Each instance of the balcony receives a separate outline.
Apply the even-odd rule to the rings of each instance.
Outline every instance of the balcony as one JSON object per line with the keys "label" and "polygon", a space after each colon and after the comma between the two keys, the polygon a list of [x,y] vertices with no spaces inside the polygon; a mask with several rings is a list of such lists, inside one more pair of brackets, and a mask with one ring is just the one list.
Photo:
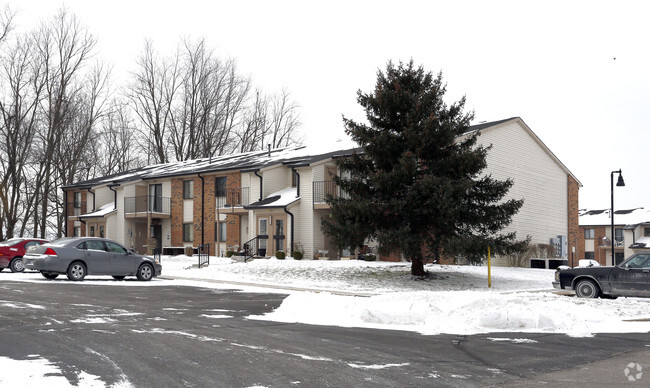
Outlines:
{"label": "balcony", "polygon": [[[607,249],[611,249],[612,243],[611,244],[611,239],[607,237],[603,237],[600,241],[600,247],[603,248]],[[617,239],[615,239],[614,244],[614,248],[615,250],[624,248],[624,241]]]}
{"label": "balcony", "polygon": [[326,202],[326,198],[329,196],[336,198],[338,197],[349,198],[347,194],[341,190],[339,186],[334,183],[333,179],[328,181],[319,181],[313,182],[313,208],[317,210],[320,209],[328,209],[331,207]]}
{"label": "balcony", "polygon": [[124,200],[124,206],[125,218],[170,218],[171,212],[171,201],[169,197],[149,196],[138,196],[134,197],[126,197]]}
{"label": "balcony", "polygon": [[218,210],[226,209],[230,212],[235,213],[245,213],[248,211],[243,208],[250,204],[249,193],[249,187],[242,188],[227,190],[217,190],[216,197],[216,206]]}

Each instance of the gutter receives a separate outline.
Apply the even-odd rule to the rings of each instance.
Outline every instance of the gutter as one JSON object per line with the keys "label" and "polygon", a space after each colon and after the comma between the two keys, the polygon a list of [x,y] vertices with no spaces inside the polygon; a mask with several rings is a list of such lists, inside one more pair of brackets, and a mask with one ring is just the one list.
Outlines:
{"label": "gutter", "polygon": [[297,171],[295,167],[292,167],[291,169],[293,173],[295,173],[297,177],[296,188],[297,189],[296,198],[299,198],[300,196],[300,175]]}
{"label": "gutter", "polygon": [[263,198],[263,178],[262,176],[258,174],[259,170],[254,170],[253,172],[256,176],[260,178],[260,182],[259,197],[258,201],[261,201]]}
{"label": "gutter", "polygon": [[291,257],[293,257],[294,251],[294,214],[289,211],[288,211],[287,207],[282,208],[286,214],[287,213],[290,217],[291,221],[291,229],[290,238],[291,236],[290,249]]}
{"label": "gutter", "polygon": [[117,193],[115,189],[112,188],[115,187],[120,186],[120,184],[118,183],[108,184],[107,186],[110,190],[114,192],[114,207],[117,211]]}
{"label": "gutter", "polygon": [[93,204],[92,211],[94,212],[96,209],[96,204],[95,197],[96,199],[95,193],[96,192],[92,191],[92,187],[89,187],[85,189],[93,195]]}

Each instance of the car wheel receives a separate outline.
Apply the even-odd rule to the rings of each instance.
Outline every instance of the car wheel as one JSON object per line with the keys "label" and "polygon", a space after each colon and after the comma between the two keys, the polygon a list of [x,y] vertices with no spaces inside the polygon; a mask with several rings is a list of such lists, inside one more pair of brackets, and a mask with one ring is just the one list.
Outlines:
{"label": "car wheel", "polygon": [[51,280],[56,279],[59,275],[60,274],[45,272],[41,272],[42,276],[46,278],[47,279]]}
{"label": "car wheel", "polygon": [[75,281],[79,281],[83,280],[86,275],[86,269],[85,265],[81,262],[72,262],[68,268],[67,272],[67,276],[69,280]]}
{"label": "car wheel", "polygon": [[137,278],[142,281],[148,281],[152,279],[154,272],[153,267],[149,264],[145,263],[140,266],[137,272]]}
{"label": "car wheel", "polygon": [[120,281],[124,279],[126,277],[124,276],[119,276],[116,275],[112,276],[114,279]]}
{"label": "car wheel", "polygon": [[600,291],[596,283],[590,280],[581,280],[576,284],[575,291],[577,296],[583,298],[595,298],[599,296]]}
{"label": "car wheel", "polygon": [[12,260],[10,264],[10,268],[12,272],[23,272],[25,269],[24,264],[22,260],[22,257],[17,257]]}

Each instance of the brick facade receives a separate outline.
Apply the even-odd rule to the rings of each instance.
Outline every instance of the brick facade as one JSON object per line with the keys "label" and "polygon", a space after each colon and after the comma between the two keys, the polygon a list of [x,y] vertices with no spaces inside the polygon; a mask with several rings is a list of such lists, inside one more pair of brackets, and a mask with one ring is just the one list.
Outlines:
{"label": "brick facade", "polygon": [[[66,192],[66,199],[67,197],[66,206],[66,217],[75,217],[74,198],[74,193],[79,192],[81,193],[81,206],[79,214],[85,214],[87,207],[87,201],[88,191],[76,190],[72,191]],[[67,229],[65,235],[69,237],[74,236],[75,221],[68,220],[67,225]],[[86,229],[84,224],[82,222],[81,227],[81,232],[80,236],[85,238],[86,234]]]}
{"label": "brick facade", "polygon": [[578,243],[578,247],[576,255],[575,265],[579,264],[577,260],[585,258],[585,229],[594,229],[594,259],[601,265],[608,265],[608,259],[611,261],[608,251],[605,247],[601,247],[601,243],[606,236],[608,228],[607,226],[579,226]]}
{"label": "brick facade", "polygon": [[[578,254],[579,251],[578,246],[580,240],[582,240],[583,248],[583,252],[584,252],[584,239],[580,236],[579,217],[579,183],[569,174],[567,174],[568,183],[567,186],[568,190],[567,195],[567,207],[568,205],[567,213],[568,221],[567,219],[568,243],[568,257],[569,263],[574,259],[577,266],[577,260],[581,258]],[[576,252],[573,254],[574,246]],[[583,232],[582,237],[585,236]]]}
{"label": "brick facade", "polygon": [[227,214],[226,219],[227,231],[226,229],[227,238],[226,243],[228,247],[236,246],[241,248],[241,225],[240,216],[233,214]]}
{"label": "brick facade", "polygon": [[175,247],[179,247],[183,246],[183,178],[173,178],[171,181],[171,197],[170,201],[171,223],[171,246]]}
{"label": "brick facade", "polygon": [[[200,246],[202,242],[205,244],[210,244],[210,255],[215,255],[215,220],[216,206],[215,195],[216,185],[214,175],[207,177],[203,177],[203,181],[200,177],[194,177],[193,221],[194,219],[193,237],[195,246]],[[204,227],[203,238],[202,237],[202,226]]]}

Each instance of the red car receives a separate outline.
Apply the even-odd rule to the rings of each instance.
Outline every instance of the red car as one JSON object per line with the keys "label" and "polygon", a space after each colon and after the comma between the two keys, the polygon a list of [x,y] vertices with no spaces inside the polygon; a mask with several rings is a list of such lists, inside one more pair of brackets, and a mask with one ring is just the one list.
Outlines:
{"label": "red car", "polygon": [[13,238],[0,243],[0,271],[8,267],[13,272],[23,272],[25,268],[22,259],[28,247],[41,245],[47,242],[48,240],[28,238]]}

